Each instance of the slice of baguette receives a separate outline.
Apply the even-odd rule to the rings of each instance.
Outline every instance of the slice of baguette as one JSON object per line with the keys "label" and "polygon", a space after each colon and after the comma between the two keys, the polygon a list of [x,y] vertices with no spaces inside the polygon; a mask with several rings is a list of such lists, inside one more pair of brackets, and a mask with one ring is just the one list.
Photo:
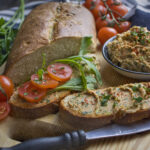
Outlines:
{"label": "slice of baguette", "polygon": [[[80,128],[97,128],[113,122],[124,124],[132,123],[142,119],[150,117],[150,83],[148,82],[146,83],[142,83],[128,84],[117,87],[112,87],[105,89],[101,89],[93,91],[91,91],[87,93],[76,93],[68,96],[63,99],[60,104],[60,117],[65,121],[75,127]],[[135,98],[139,98],[136,101]]]}
{"label": "slice of baguette", "polygon": [[56,113],[58,111],[59,107],[60,100],[64,98],[66,96],[70,94],[70,91],[63,91],[57,92],[47,95],[44,99],[37,103],[30,103],[19,97],[18,92],[18,90],[16,90],[13,94],[9,101],[9,103],[11,107],[11,115],[17,118],[35,119],[49,114],[52,113]]}

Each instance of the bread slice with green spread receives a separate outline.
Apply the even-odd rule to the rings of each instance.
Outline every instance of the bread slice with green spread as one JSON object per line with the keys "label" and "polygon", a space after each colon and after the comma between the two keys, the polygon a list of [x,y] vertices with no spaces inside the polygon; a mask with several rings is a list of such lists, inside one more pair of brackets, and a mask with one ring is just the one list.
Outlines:
{"label": "bread slice with green spread", "polygon": [[60,116],[63,120],[76,127],[83,128],[97,128],[103,126],[112,122],[118,122],[116,123],[126,124],[130,123],[150,117],[150,83],[148,82],[146,83],[142,83],[128,84],[117,87],[111,87],[106,89],[102,89],[90,91],[86,93],[76,93],[68,96],[63,99],[60,104]]}

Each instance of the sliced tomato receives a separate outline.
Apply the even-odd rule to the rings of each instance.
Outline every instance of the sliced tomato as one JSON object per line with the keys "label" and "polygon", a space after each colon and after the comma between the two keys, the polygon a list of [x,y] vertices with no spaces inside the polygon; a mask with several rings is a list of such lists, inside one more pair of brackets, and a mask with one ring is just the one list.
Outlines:
{"label": "sliced tomato", "polygon": [[46,95],[46,91],[45,89],[41,89],[34,86],[31,82],[32,81],[27,81],[29,82],[24,83],[22,86],[18,88],[18,92],[19,96],[29,102],[38,102]]}
{"label": "sliced tomato", "polygon": [[62,82],[66,81],[70,79],[72,74],[72,69],[69,65],[60,63],[54,63],[56,64],[49,65],[47,69],[48,73],[50,76],[52,78],[58,81],[62,81]]}
{"label": "sliced tomato", "polygon": [[58,86],[59,82],[53,79],[46,73],[44,74],[43,75],[43,79],[41,80],[39,80],[39,78],[38,74],[33,74],[31,77],[31,81],[33,85],[39,88],[45,89],[50,88],[56,88]]}
{"label": "sliced tomato", "polygon": [[10,105],[5,101],[1,101],[0,104],[0,120],[1,120],[5,119],[8,115],[10,111]]}
{"label": "sliced tomato", "polygon": [[0,101],[7,101],[5,100],[9,99],[13,92],[14,86],[12,82],[7,76],[1,75],[0,76]]}

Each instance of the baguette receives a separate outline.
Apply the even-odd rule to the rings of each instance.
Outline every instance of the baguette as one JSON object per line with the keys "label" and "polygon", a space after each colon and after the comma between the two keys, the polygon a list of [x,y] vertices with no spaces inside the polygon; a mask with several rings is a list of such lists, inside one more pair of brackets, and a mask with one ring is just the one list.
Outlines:
{"label": "baguette", "polygon": [[148,82],[146,83],[142,83],[128,84],[117,87],[113,87],[91,91],[87,93],[76,93],[68,96],[63,99],[60,104],[60,117],[65,121],[75,127],[82,128],[98,128],[107,124],[114,122],[121,124],[127,124],[131,123],[150,117],[150,83]]}
{"label": "baguette", "polygon": [[46,66],[52,61],[56,59],[66,58],[66,57],[78,54],[81,45],[81,41],[83,37],[88,36],[92,36],[92,44],[91,49],[95,50],[97,45],[95,24],[94,19],[91,13],[85,8],[79,5],[68,3],[64,3],[48,2],[50,3],[43,4],[34,9],[27,17],[24,22],[19,31],[15,40],[7,62],[6,68],[4,74],[10,77],[15,85],[18,85],[28,80],[31,75],[37,71],[41,67],[42,63],[42,53],[46,53]]}

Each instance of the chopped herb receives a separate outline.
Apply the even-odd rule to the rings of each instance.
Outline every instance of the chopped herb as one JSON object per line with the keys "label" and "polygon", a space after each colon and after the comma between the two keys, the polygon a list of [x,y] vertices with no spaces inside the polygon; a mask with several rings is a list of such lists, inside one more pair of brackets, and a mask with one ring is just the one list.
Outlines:
{"label": "chopped herb", "polygon": [[132,98],[137,101],[139,103],[144,99],[141,97],[134,98],[136,97]]}
{"label": "chopped herb", "polygon": [[118,104],[116,101],[113,103],[113,108],[115,108]]}
{"label": "chopped herb", "polygon": [[107,103],[110,98],[111,95],[103,95],[102,98],[101,102],[101,106],[107,106]]}
{"label": "chopped herb", "polygon": [[148,94],[149,92],[150,94],[150,88],[144,87],[144,88]]}
{"label": "chopped herb", "polygon": [[132,89],[134,92],[138,91],[138,87],[134,86],[133,85]]}
{"label": "chopped herb", "polygon": [[40,97],[36,97],[34,99],[36,100]]}
{"label": "chopped herb", "polygon": [[29,93],[24,93],[24,96],[27,96],[28,94]]}

